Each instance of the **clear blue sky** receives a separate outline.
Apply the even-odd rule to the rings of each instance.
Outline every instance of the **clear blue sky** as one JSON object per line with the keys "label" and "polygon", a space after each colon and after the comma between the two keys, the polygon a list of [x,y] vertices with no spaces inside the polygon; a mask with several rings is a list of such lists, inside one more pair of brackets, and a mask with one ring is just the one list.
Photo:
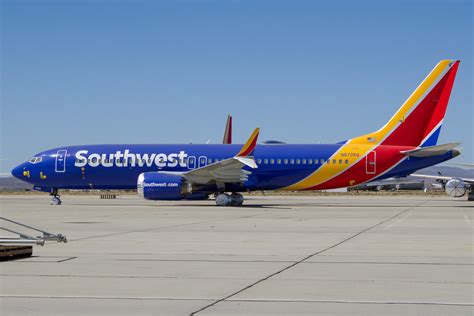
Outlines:
{"label": "clear blue sky", "polygon": [[1,0],[1,135],[0,172],[6,172],[38,151],[64,145],[95,143],[197,143],[221,141],[226,115],[231,112],[234,117],[234,140],[243,143],[254,127],[262,127],[261,138],[298,143],[335,142],[378,129],[384,124],[440,59],[453,58],[462,60],[440,139],[441,142],[463,141],[464,155],[460,162],[473,161],[473,50],[472,1],[144,1],[16,1]]}

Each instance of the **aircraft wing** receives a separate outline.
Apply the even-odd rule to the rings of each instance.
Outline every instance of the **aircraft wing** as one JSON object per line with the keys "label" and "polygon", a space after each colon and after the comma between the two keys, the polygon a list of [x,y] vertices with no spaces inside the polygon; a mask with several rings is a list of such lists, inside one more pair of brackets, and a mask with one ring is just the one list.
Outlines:
{"label": "aircraft wing", "polygon": [[366,183],[364,184],[368,187],[375,187],[381,185],[388,185],[407,184],[417,184],[421,182],[422,180],[411,179],[403,178],[391,178],[387,179],[375,181],[374,181]]}
{"label": "aircraft wing", "polygon": [[192,183],[202,184],[206,184],[210,182],[231,183],[238,183],[246,181],[251,173],[251,171],[244,170],[243,167],[248,166],[252,168],[257,168],[253,158],[234,157],[229,159],[224,160],[184,173],[183,176]]}
{"label": "aircraft wing", "polygon": [[474,168],[474,164],[470,163],[458,163],[454,162],[452,163],[448,163],[451,165],[456,165],[469,168]]}
{"label": "aircraft wing", "polygon": [[415,177],[431,179],[448,181],[455,178],[458,179],[460,179],[465,182],[470,184],[474,184],[474,179],[468,178],[463,178],[446,176],[434,175],[413,174],[412,174],[410,175],[414,177]]}
{"label": "aircraft wing", "polygon": [[225,183],[240,183],[246,181],[252,172],[242,169],[247,166],[253,169],[257,168],[257,165],[251,155],[252,155],[256,146],[259,130],[257,127],[239,153],[234,157],[224,160],[196,169],[183,173],[182,176],[192,183],[201,184],[207,184],[212,182]]}

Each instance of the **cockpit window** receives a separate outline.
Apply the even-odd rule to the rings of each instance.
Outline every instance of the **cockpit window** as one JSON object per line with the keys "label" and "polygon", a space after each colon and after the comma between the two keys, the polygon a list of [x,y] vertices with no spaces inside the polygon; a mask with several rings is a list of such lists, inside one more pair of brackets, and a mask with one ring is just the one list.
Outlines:
{"label": "cockpit window", "polygon": [[34,164],[38,163],[42,161],[42,157],[33,157],[28,161],[33,164]]}

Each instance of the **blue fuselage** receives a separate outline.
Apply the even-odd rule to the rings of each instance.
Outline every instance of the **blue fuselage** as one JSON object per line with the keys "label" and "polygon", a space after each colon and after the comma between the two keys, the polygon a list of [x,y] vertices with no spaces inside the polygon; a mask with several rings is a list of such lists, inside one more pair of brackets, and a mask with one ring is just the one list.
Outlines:
{"label": "blue fuselage", "polygon": [[[199,145],[195,144],[177,145],[156,145],[119,144],[115,145],[91,145],[63,147],[41,152],[30,160],[16,167],[12,172],[14,176],[34,185],[37,190],[50,192],[54,189],[136,189],[138,176],[142,173],[156,171],[185,172],[233,157],[241,149],[243,145]],[[227,185],[226,191],[269,190],[286,188],[308,177],[328,162],[329,158],[341,148],[341,144],[319,145],[293,145],[279,144],[277,145],[257,145],[253,155],[258,167],[254,169],[244,167],[252,173],[246,182],[236,185]],[[372,179],[381,179],[396,176],[404,176],[414,171],[453,158],[453,152],[442,155],[426,158],[408,158],[382,174],[375,174]],[[338,163],[344,164],[344,161],[330,161],[336,169]],[[214,191],[213,186],[201,190]],[[377,164],[383,165],[384,161],[376,161]],[[330,185],[324,189],[334,188]]]}

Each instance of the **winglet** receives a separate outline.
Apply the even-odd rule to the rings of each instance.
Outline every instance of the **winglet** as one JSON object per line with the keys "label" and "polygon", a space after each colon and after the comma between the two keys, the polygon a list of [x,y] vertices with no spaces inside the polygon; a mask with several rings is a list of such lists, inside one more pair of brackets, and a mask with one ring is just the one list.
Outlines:
{"label": "winglet", "polygon": [[258,128],[256,128],[250,137],[242,148],[236,156],[239,157],[244,157],[251,156],[257,144],[257,141],[260,129]]}

